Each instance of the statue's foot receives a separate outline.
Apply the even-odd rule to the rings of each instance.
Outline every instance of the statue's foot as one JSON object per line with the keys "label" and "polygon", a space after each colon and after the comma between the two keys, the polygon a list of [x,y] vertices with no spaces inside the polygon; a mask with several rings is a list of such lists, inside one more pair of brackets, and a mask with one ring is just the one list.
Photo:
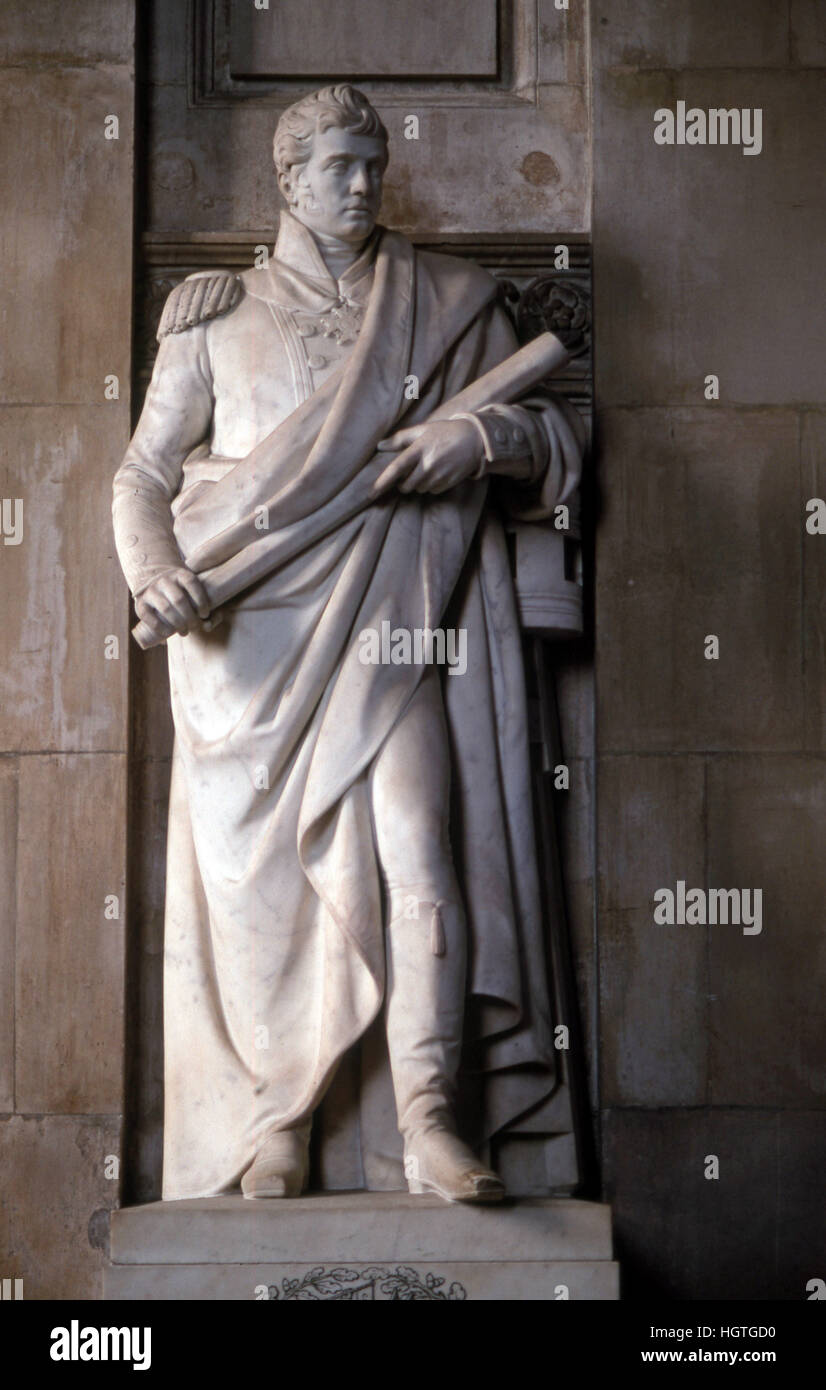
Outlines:
{"label": "statue's foot", "polygon": [[505,1194],[504,1184],[500,1178],[477,1159],[466,1145],[447,1129],[434,1129],[418,1136],[406,1144],[404,1167],[410,1193],[417,1196],[433,1192],[447,1202],[487,1203],[501,1201]]}
{"label": "statue's foot", "polygon": [[244,1198],[278,1198],[299,1196],[307,1184],[309,1169],[309,1125],[297,1129],[275,1132],[267,1138],[258,1152],[252,1165],[242,1177],[241,1186]]}

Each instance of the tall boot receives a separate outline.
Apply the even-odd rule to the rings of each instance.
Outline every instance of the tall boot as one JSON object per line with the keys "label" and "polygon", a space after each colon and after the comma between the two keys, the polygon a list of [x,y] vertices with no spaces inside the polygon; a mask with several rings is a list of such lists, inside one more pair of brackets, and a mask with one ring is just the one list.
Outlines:
{"label": "tall boot", "polygon": [[[400,1131],[404,1140],[404,1168],[411,1194],[435,1193],[448,1202],[488,1202],[502,1199],[505,1187],[497,1175],[480,1163],[456,1134],[455,1113],[456,1087],[462,1041],[466,979],[466,933],[463,909],[455,900],[421,901],[395,890],[391,898],[391,917],[387,929],[387,1037]],[[406,916],[402,904],[406,900],[417,903],[418,917]]]}
{"label": "tall boot", "polygon": [[307,1184],[309,1173],[309,1145],[311,1121],[292,1129],[275,1131],[267,1136],[257,1153],[253,1163],[243,1176],[241,1182],[243,1195],[247,1198],[271,1198],[299,1196]]}

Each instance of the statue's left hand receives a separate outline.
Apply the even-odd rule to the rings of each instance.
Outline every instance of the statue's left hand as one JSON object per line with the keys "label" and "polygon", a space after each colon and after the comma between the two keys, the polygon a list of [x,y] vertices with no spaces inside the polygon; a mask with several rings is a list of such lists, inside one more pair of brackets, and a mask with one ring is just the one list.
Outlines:
{"label": "statue's left hand", "polygon": [[481,436],[470,420],[459,419],[431,422],[402,429],[377,445],[379,451],[401,451],[376,480],[375,491],[385,493],[395,485],[401,492],[442,493],[477,474],[484,455]]}

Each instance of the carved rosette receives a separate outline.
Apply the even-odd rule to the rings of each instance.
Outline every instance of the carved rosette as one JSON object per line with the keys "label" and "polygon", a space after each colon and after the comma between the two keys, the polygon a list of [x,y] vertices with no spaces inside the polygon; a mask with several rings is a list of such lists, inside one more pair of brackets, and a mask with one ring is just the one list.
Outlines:
{"label": "carved rosette", "polygon": [[548,276],[535,279],[522,293],[515,308],[517,331],[521,341],[526,342],[546,331],[554,333],[562,342],[572,358],[585,354],[591,346],[591,308],[590,297],[585,289],[568,279],[564,280]]}

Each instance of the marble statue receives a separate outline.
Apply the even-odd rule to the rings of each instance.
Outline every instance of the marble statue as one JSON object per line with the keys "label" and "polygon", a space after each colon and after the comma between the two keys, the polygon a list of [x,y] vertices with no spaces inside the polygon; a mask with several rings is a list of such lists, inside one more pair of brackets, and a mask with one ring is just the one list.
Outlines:
{"label": "marble statue", "polygon": [[[492,276],[467,260],[426,252],[378,224],[388,133],[364,95],[347,84],[318,90],[283,113],[273,143],[278,182],[287,205],[269,264],[240,274],[199,272],[173,290],[163,311],[156,364],[140,420],[115,480],[113,514],[118,552],[146,640],[167,643],[175,738],[170,798],[164,975],[165,1116],[163,1197],[188,1199],[240,1189],[249,1198],[291,1197],[306,1187],[311,1119],[342,1058],[383,1009],[409,1191],[470,1203],[501,1199],[504,1184],[461,1137],[455,1112],[463,1041],[478,1079],[483,1134],[493,1135],[536,1105],[554,1084],[552,1027],[531,807],[524,674],[503,514],[527,521],[545,519],[578,485],[584,433],[575,410],[540,387],[518,400],[434,420],[438,406],[515,353],[517,343]],[[208,577],[229,563],[246,565],[242,590],[215,608]],[[440,663],[440,634],[450,634],[465,660]]]}

